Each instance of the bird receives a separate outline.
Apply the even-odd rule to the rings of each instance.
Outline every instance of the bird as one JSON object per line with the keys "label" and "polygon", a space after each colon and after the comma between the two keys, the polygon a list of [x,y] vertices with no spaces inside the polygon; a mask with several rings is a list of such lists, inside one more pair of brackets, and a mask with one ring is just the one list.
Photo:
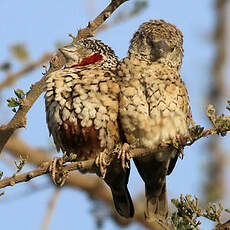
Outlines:
{"label": "bird", "polygon": [[90,172],[97,173],[98,176],[102,177],[111,189],[115,207],[118,213],[125,218],[133,217],[134,213],[134,209],[131,197],[127,187],[130,172],[128,168],[125,172],[122,167],[119,159],[115,159],[109,166],[105,161],[105,156],[112,154],[116,152],[123,138],[118,119],[118,100],[120,91],[115,72],[118,61],[117,57],[112,49],[99,40],[87,38],[76,41],[59,49],[64,57],[66,62],[65,66],[61,69],[47,75],[45,87],[45,96],[46,118],[49,131],[53,138],[55,144],[58,151],[62,151],[67,157],[74,153],[77,157],[76,161],[81,161],[95,159],[96,166],[90,170],[86,171],[82,170],[81,173]]}
{"label": "bird", "polygon": [[[166,218],[168,213],[168,206],[166,184],[166,175],[169,175],[173,170],[178,158],[182,152],[182,148],[177,148],[173,147],[173,142],[183,143],[183,138],[188,134],[188,130],[193,121],[187,90],[183,81],[179,73],[181,68],[183,55],[183,36],[181,31],[175,26],[163,20],[151,20],[146,22],[142,23],[131,39],[127,57],[121,60],[117,68],[118,81],[120,86],[119,117],[127,142],[130,148],[141,148],[145,149],[147,154],[134,157],[134,163],[139,173],[145,184],[145,194],[146,198],[145,217],[147,221],[153,221],[157,218]],[[123,151],[129,152],[126,145]],[[159,148],[164,145],[166,148]]]}

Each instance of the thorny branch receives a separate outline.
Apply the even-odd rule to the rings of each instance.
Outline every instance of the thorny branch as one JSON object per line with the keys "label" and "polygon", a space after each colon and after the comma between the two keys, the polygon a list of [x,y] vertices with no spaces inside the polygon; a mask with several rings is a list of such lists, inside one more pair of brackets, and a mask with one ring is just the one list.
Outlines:
{"label": "thorny branch", "polygon": [[[52,72],[61,68],[65,64],[65,60],[63,56],[60,52],[56,52],[52,57],[50,61],[50,68],[43,78],[32,86],[30,90],[27,94],[26,97],[15,115],[7,125],[0,126],[0,153],[4,146],[15,131],[19,128],[26,127],[26,115],[34,103],[43,91],[43,88],[45,83],[46,75]],[[80,40],[80,39],[94,36],[95,30],[106,21],[117,8],[122,4],[128,0],[112,0],[108,7],[99,14],[94,20],[89,23],[87,27],[78,31],[78,35],[73,39],[76,41]]]}
{"label": "thorny branch", "polygon": [[134,2],[133,8],[129,10],[125,9],[122,11],[120,10],[118,14],[109,22],[105,23],[97,29],[96,33],[106,30],[117,25],[118,24],[123,23],[127,20],[132,19],[130,18],[134,17],[141,12],[148,6],[148,2],[145,0],[141,1],[138,1]]}
{"label": "thorny branch", "polygon": [[214,204],[216,203],[209,203],[205,208],[201,208],[199,200],[196,196],[193,200],[190,195],[186,195],[186,196],[181,195],[179,199],[173,199],[171,200],[178,212],[174,212],[171,217],[168,221],[168,225],[170,225],[172,230],[183,229],[194,230],[192,229],[201,230],[200,225],[201,225],[200,218],[201,217],[203,217],[211,221],[218,223],[214,229],[215,230],[226,229],[230,229],[228,228],[222,228],[228,226],[229,228],[229,222],[228,220],[225,224],[221,221],[221,217],[224,211],[228,213],[229,213],[229,210],[227,209],[224,210],[222,203]]}
{"label": "thorny branch", "polygon": [[77,37],[74,38],[75,41],[77,41],[83,38],[91,37],[95,36],[95,31],[104,23],[119,6],[129,0],[112,0],[111,2],[106,9],[99,14],[94,20],[89,22],[87,27],[78,31],[78,33]]}

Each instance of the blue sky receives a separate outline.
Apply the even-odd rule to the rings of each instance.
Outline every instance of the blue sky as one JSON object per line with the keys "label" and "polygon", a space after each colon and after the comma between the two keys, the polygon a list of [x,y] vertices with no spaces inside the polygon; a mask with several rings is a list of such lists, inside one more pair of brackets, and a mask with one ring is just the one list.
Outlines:
{"label": "blue sky", "polygon": [[[181,73],[189,92],[193,114],[196,122],[206,127],[209,125],[205,113],[207,103],[205,98],[208,92],[211,77],[210,70],[215,53],[215,48],[210,37],[215,25],[214,1],[206,0],[198,0],[190,1],[178,0],[170,1],[165,0],[157,1],[149,0],[149,7],[138,16],[100,33],[97,37],[112,47],[120,59],[126,56],[130,39],[141,23],[150,19],[163,19],[176,25],[181,29],[184,35],[184,48],[185,52],[183,65]],[[44,52],[56,50],[54,45],[57,41],[72,42],[67,33],[75,34],[78,29],[86,26],[89,20],[93,19],[111,1],[103,0],[74,0],[59,1],[51,0],[30,1],[26,0],[15,1],[1,0],[0,16],[1,22],[0,29],[1,38],[0,49],[0,63],[12,58],[8,46],[22,41],[27,44],[32,60],[37,60]],[[7,229],[39,230],[51,195],[54,189],[47,177],[34,179],[32,183],[43,187],[39,191],[31,190],[31,186],[22,183],[12,188],[3,189],[6,193],[0,206],[1,224],[2,229]],[[206,138],[185,149],[185,157],[183,161],[179,160],[175,170],[167,180],[169,197],[179,197],[179,193],[201,196],[201,184],[205,177],[205,171],[204,167],[207,160],[207,154],[205,148]],[[87,195],[67,187],[62,190],[49,230],[57,230],[65,228],[70,230],[81,229],[89,230],[97,228],[90,211],[93,207],[92,202],[88,200]],[[52,144],[52,139],[48,139],[48,133],[45,121],[44,99],[42,95],[28,114],[27,128],[19,132],[21,136],[34,147],[46,148]],[[41,78],[42,67],[18,81],[14,88],[20,88],[28,91],[31,84],[37,81]],[[130,178],[129,187],[133,197],[143,191],[144,186],[133,166]],[[14,94],[12,89],[5,89],[2,95],[1,109],[4,116],[0,116],[0,122],[6,121],[14,115],[7,106],[6,99]],[[119,229],[112,221],[107,219],[103,229]],[[125,12],[131,7],[133,1],[131,0],[121,6],[118,10]],[[13,172],[4,164],[0,163],[0,169],[10,176]],[[13,67],[15,71],[21,69],[21,64],[15,61]],[[137,225],[131,225],[128,229],[139,229]],[[0,81],[6,76],[0,72]],[[18,199],[19,194],[28,194]],[[30,170],[31,166],[26,166],[24,170]],[[208,229],[211,225],[207,225],[204,229]],[[222,142],[226,144],[229,138]],[[226,178],[230,175],[226,171]],[[230,207],[229,200],[226,206]]]}

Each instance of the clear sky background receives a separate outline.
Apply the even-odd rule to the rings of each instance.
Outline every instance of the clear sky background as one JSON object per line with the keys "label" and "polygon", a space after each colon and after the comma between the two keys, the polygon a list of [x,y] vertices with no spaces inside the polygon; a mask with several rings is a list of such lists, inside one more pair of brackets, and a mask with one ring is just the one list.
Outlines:
{"label": "clear sky background", "polygon": [[[181,29],[184,35],[184,59],[181,74],[185,82],[190,96],[193,115],[196,122],[206,127],[210,125],[206,119],[205,112],[207,103],[206,98],[210,85],[211,74],[210,69],[215,53],[215,48],[212,42],[211,37],[215,24],[214,0],[195,0],[191,1],[177,0],[163,0],[159,1],[149,0],[149,6],[140,15],[124,22],[98,34],[97,38],[112,46],[119,58],[125,57],[128,49],[130,39],[141,23],[150,19],[163,19],[174,24]],[[46,51],[53,52],[57,41],[72,42],[66,34],[71,33],[75,34],[78,29],[86,26],[89,20],[91,20],[100,13],[110,1],[106,0],[68,0],[64,1],[48,0],[33,1],[25,0],[16,1],[2,0],[0,8],[0,63],[12,58],[9,49],[10,45],[20,42],[27,43],[32,60],[38,60]],[[54,189],[46,175],[32,181],[32,186],[21,183],[12,188],[4,188],[5,194],[0,203],[0,228],[6,230],[16,229],[21,230],[39,230],[47,208],[47,204]],[[202,183],[205,179],[205,162],[207,162],[207,153],[205,149],[206,138],[185,149],[185,156],[183,161],[179,160],[173,174],[167,178],[167,185],[170,198],[177,197],[181,194],[191,194],[202,198]],[[94,218],[90,213],[94,206],[85,193],[66,187],[62,189],[49,230],[56,230],[66,229],[71,230],[81,229],[90,230],[96,228]],[[35,147],[45,149],[52,144],[52,138],[48,139],[48,132],[45,119],[44,98],[42,94],[27,115],[28,119],[27,128],[19,131],[22,138]],[[5,89],[1,97],[0,123],[6,122],[14,115],[7,106],[6,99],[13,96],[13,89]],[[31,84],[37,81],[41,78],[42,67],[20,79],[14,87],[28,91]],[[133,166],[129,184],[130,191],[133,197],[143,192],[144,186]],[[120,229],[108,218],[104,223],[103,230]],[[0,169],[7,175],[12,175],[12,169],[0,162]],[[121,6],[118,10],[124,12],[132,6],[133,1],[131,0]],[[13,70],[17,71],[23,66],[14,60]],[[229,136],[222,141],[229,150]],[[140,229],[139,225],[133,224],[126,229]],[[230,209],[230,199],[226,197],[225,207]],[[211,229],[210,225],[205,222],[202,229]],[[0,82],[6,76],[0,71]],[[226,179],[230,177],[229,168],[226,172]],[[31,166],[25,166],[24,171],[31,169]],[[230,77],[229,64],[227,73]]]}

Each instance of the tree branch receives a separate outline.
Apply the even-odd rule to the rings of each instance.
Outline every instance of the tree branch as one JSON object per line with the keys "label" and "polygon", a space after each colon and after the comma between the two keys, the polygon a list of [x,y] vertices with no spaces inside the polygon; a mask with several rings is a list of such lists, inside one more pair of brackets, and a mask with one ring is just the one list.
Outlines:
{"label": "tree branch", "polygon": [[[177,141],[173,142],[170,140],[161,144],[150,150],[149,149],[141,148],[131,149],[130,158],[136,157],[140,157],[148,154],[152,154],[152,152],[157,151],[163,150],[166,148],[177,148],[179,152],[186,146],[190,146],[196,141],[203,137],[205,137],[216,134],[225,136],[230,129],[230,116],[220,115],[217,116],[214,107],[210,104],[207,109],[207,114],[214,127],[206,130],[198,125],[193,127],[189,131],[189,135],[183,137],[182,143]],[[15,174],[11,177],[3,178],[5,179],[0,180],[0,188],[2,188],[15,185],[16,183],[25,182],[35,177],[45,174],[49,173],[50,162],[50,158],[46,156],[46,158],[42,157],[42,161],[34,163],[37,165],[42,165],[36,169],[26,173],[20,174]],[[92,160],[80,161],[66,164],[63,168],[64,175],[71,171],[76,170],[86,170],[92,169],[94,165],[95,159],[90,159]],[[20,152],[25,152],[21,156],[24,158],[28,158],[28,152],[35,151],[27,146],[27,152],[22,150],[27,145],[17,138],[15,138],[7,145],[7,149],[12,151],[13,147],[13,152],[17,152],[21,145]],[[105,160],[109,165],[113,160],[117,158],[117,152],[115,151],[114,153],[106,156]],[[38,156],[42,154],[34,153]],[[44,153],[41,155],[44,156]]]}
{"label": "tree branch", "polygon": [[106,9],[101,12],[94,20],[89,22],[87,27],[78,31],[78,34],[77,37],[73,40],[77,41],[83,38],[91,37],[95,36],[95,31],[104,23],[119,6],[129,0],[112,0],[111,2]]}

